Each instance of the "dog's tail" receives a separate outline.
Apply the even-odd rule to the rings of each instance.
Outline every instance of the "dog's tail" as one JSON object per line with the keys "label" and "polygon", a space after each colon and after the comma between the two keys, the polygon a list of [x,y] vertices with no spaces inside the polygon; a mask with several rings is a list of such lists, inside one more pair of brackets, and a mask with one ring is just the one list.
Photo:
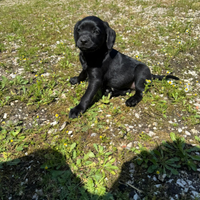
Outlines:
{"label": "dog's tail", "polygon": [[165,75],[167,76],[163,75],[156,75],[152,74],[152,79],[156,79],[160,80],[165,79],[172,79],[179,80],[179,78],[175,76],[171,75]]}

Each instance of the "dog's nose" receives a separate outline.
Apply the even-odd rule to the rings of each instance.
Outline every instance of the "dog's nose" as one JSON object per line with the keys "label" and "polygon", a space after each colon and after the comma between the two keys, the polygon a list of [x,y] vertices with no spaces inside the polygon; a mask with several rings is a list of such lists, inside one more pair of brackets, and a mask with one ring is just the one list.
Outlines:
{"label": "dog's nose", "polygon": [[87,38],[84,37],[80,39],[80,40],[82,44],[86,44],[87,42]]}

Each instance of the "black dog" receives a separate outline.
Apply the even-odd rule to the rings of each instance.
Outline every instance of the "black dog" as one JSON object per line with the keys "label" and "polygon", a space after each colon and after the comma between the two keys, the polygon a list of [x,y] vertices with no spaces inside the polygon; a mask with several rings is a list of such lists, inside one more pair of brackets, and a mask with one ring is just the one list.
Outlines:
{"label": "black dog", "polygon": [[149,80],[157,78],[161,80],[165,77],[168,78],[179,79],[176,77],[171,75],[163,76],[156,75],[152,75],[149,68],[145,64],[123,54],[112,48],[115,42],[116,34],[114,30],[109,27],[108,23],[103,21],[97,17],[93,16],[89,16],[77,22],[74,28],[74,37],[76,45],[80,50],[79,58],[82,65],[83,70],[78,77],[74,77],[70,79],[70,83],[74,85],[83,81],[88,77],[89,83],[88,87],[80,102],[77,106],[70,110],[69,117],[74,118],[78,117],[81,113],[85,112],[88,107],[89,106],[98,90],[101,89],[103,93],[107,91],[107,92],[112,91],[112,96],[124,95],[134,89],[136,90],[135,95],[129,98],[126,102],[126,106],[134,106],[143,99],[143,92],[145,88],[146,80]]}

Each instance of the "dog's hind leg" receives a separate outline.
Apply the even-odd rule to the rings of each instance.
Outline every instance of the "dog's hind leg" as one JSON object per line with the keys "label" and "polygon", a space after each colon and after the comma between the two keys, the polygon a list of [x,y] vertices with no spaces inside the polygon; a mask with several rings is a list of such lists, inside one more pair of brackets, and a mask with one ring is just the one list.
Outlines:
{"label": "dog's hind leg", "polygon": [[135,92],[134,96],[131,97],[126,101],[126,105],[129,106],[134,106],[141,101],[143,97],[143,93],[145,89],[145,84],[147,79],[150,80],[151,80],[151,74],[149,68],[145,65],[141,64],[139,65],[138,65],[136,69],[134,74],[135,78],[135,88],[136,92]]}
{"label": "dog's hind leg", "polygon": [[131,97],[126,101],[126,105],[131,107],[134,106],[141,101],[143,97],[143,93],[145,86],[144,87],[145,83],[145,80],[140,80],[138,84],[136,86],[136,91],[134,95],[134,96]]}

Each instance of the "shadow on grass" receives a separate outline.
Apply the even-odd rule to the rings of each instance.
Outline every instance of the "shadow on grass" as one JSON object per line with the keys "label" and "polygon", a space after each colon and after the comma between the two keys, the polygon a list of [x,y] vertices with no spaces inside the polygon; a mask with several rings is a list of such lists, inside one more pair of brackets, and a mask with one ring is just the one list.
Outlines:
{"label": "shadow on grass", "polygon": [[[6,200],[11,199],[17,200],[40,199],[47,199],[51,200],[56,199],[65,199],[69,200],[82,199],[99,199],[99,197],[95,195],[90,194],[84,189],[80,179],[74,174],[72,172],[68,165],[65,163],[65,159],[63,155],[59,152],[55,150],[51,149],[46,149],[44,150],[39,150],[29,155],[3,163],[0,163],[0,199]],[[48,168],[46,164],[43,163],[48,163]],[[105,197],[104,199],[110,199]]]}
{"label": "shadow on grass", "polygon": [[[6,162],[0,163],[0,199],[5,200],[11,199],[18,200],[36,199],[37,200],[42,199],[46,200],[59,199],[73,200],[77,199],[88,200],[106,199],[104,200],[115,199],[123,200],[130,199],[169,199],[178,195],[179,200],[194,199],[200,190],[200,183],[199,174],[195,170],[200,167],[199,163],[200,159],[197,152],[200,151],[199,147],[193,147],[183,142],[174,141],[173,143],[165,143],[150,151],[149,151],[142,147],[140,152],[129,161],[123,164],[119,177],[113,186],[105,196],[99,196],[91,194],[85,190],[80,178],[76,176],[65,162],[65,157],[58,151],[51,149],[39,150],[29,155]],[[182,181],[182,185],[177,183],[178,180]],[[44,165],[49,162],[48,166]],[[160,174],[167,174],[167,176],[163,175]],[[195,198],[199,199],[200,197]]]}

